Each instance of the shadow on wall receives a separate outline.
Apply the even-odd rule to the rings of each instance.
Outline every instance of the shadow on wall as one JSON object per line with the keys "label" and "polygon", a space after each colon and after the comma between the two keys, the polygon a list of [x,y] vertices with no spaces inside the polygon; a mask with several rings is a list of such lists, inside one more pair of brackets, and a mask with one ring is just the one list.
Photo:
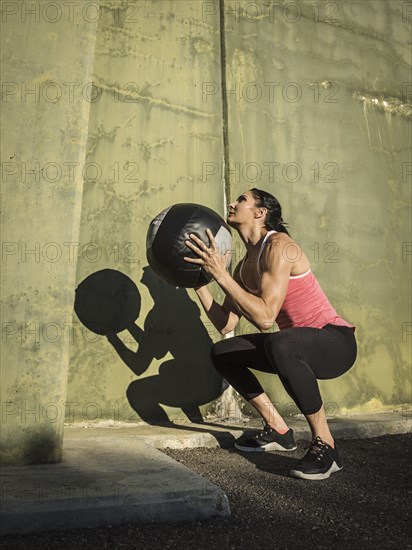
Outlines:
{"label": "shadow on wall", "polygon": [[[154,302],[153,307],[146,317],[143,328],[136,324],[140,311],[141,298],[137,287],[131,279],[119,271],[108,269],[97,272],[89,276],[76,288],[75,311],[81,322],[89,329],[98,334],[105,335],[125,364],[139,377],[146,372],[154,359],[162,359],[169,351],[173,358],[162,363],[158,374],[138,379],[130,384],[126,392],[130,404],[142,420],[151,424],[172,424],[161,405],[181,408],[191,422],[203,422],[199,407],[218,398],[225,388],[222,377],[215,370],[210,359],[210,350],[213,343],[201,320],[199,307],[190,299],[186,290],[182,288],[176,288],[164,282],[148,266],[143,269],[143,275],[140,282],[148,288]],[[136,352],[132,350],[116,335],[126,329],[138,345]]]}

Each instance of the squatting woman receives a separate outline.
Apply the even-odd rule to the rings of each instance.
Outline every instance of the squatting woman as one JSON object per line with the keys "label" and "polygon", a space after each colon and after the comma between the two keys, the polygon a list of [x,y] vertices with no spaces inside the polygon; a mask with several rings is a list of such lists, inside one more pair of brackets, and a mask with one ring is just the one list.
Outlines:
{"label": "squatting woman", "polygon": [[[307,479],[324,479],[342,469],[342,461],[327,422],[317,379],[334,379],[347,372],[354,364],[357,354],[355,327],[340,316],[332,306],[311,269],[310,262],[298,243],[291,238],[283,220],[281,207],[277,199],[267,192],[254,188],[243,193],[229,205],[227,223],[238,232],[246,248],[246,254],[235,268],[232,277],[226,269],[226,254],[221,255],[209,230],[209,247],[193,234],[186,243],[200,258],[184,260],[202,265],[226,294],[223,305],[216,304],[206,285],[196,289],[197,296],[212,323],[223,334],[233,331],[242,315],[258,329],[259,333],[242,335],[221,340],[213,345],[211,355],[214,366],[236,391],[260,413],[265,429],[254,437],[242,437],[236,441],[235,448],[245,452],[276,450],[290,451],[296,449],[293,431],[275,408],[256,377],[249,369],[278,375],[285,389],[307,420],[312,432],[312,439],[308,451],[290,472],[292,476]],[[279,326],[279,332],[268,332],[275,323]]]}

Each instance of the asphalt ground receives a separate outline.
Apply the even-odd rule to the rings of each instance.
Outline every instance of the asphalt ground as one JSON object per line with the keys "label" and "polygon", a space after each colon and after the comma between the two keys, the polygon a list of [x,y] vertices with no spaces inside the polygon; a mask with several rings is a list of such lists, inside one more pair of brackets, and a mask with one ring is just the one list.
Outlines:
{"label": "asphalt ground", "polygon": [[164,452],[194,471],[220,486],[228,496],[231,508],[231,517],[181,523],[131,524],[109,528],[98,528],[69,531],[51,531],[37,534],[5,536],[0,539],[3,548],[16,550],[31,549],[87,549],[96,550],[125,548],[142,550],[163,549],[198,550],[219,548],[223,550],[270,549],[340,549],[344,550],[411,549],[412,545],[410,512],[412,487],[410,481],[411,434],[400,434],[364,439],[338,440],[337,444],[343,460],[343,470],[322,481],[309,481],[291,478],[288,470],[305,454],[308,443],[298,440],[298,448],[292,452],[242,453],[234,449],[214,449],[168,450]]}

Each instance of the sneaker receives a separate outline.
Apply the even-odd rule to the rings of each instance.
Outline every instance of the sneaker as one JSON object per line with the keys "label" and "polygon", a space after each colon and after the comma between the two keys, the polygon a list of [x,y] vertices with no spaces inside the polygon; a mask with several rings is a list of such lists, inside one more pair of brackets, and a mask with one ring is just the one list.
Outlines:
{"label": "sneaker", "polygon": [[294,438],[292,429],[289,429],[285,434],[281,434],[264,422],[263,421],[264,428],[262,432],[254,436],[243,436],[237,439],[235,443],[235,448],[241,451],[250,452],[256,452],[276,450],[285,451],[294,451],[297,447]]}
{"label": "sneaker", "polygon": [[335,449],[326,443],[317,435],[312,441],[306,455],[300,460],[295,468],[290,471],[290,475],[297,478],[319,480],[329,478],[331,474],[340,470],[343,468],[342,461],[340,457],[335,442]]}

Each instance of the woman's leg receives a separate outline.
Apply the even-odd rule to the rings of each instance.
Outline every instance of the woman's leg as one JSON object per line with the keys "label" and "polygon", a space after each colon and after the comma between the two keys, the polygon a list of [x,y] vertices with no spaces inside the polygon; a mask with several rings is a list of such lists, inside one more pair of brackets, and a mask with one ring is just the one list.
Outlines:
{"label": "woman's leg", "polygon": [[319,435],[324,440],[333,444],[333,439],[330,433],[318,386],[317,379],[331,379],[340,376],[352,366],[356,358],[357,348],[352,329],[344,327],[337,328],[327,324],[322,330],[308,327],[287,329],[274,333],[260,333],[235,337],[217,342],[212,348],[211,357],[215,367],[243,398],[254,406],[269,425],[280,431],[286,428],[286,424],[264,391],[258,380],[248,368],[278,375],[287,392],[305,416],[311,428],[313,436]]}
{"label": "woman's leg", "polygon": [[334,440],[329,428],[329,426],[327,422],[326,415],[323,404],[318,412],[310,415],[305,415],[312,432],[312,439],[318,436],[325,442],[334,448]]}
{"label": "woman's leg", "polygon": [[330,379],[338,377],[348,370],[355,361],[357,353],[356,341],[352,329],[345,327],[337,328],[331,325],[327,325],[321,329],[306,327],[288,329],[268,335],[264,342],[265,351],[274,372],[278,373],[286,389],[292,394],[297,405],[306,418],[311,428],[313,436],[319,435],[322,439],[333,446],[333,439],[328,426],[317,381],[317,379]]}
{"label": "woman's leg", "polygon": [[273,404],[269,398],[264,392],[258,396],[250,400],[249,403],[257,410],[268,425],[276,430],[280,433],[288,432],[288,427],[286,423]]}
{"label": "woman's leg", "polygon": [[268,425],[281,433],[288,430],[287,425],[263,389],[255,375],[250,371],[248,367],[262,372],[273,373],[273,369],[264,352],[264,342],[268,334],[257,333],[257,334],[244,335],[222,340],[214,344],[211,351],[211,359],[216,369],[242,397],[256,409]]}

